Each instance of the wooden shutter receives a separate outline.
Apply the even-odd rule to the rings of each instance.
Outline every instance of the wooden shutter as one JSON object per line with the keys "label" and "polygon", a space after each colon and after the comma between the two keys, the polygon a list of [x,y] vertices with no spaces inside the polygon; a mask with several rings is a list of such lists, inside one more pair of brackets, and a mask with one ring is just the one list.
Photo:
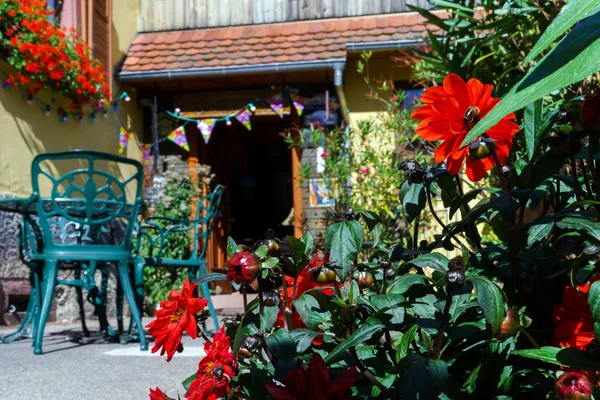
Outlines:
{"label": "wooden shutter", "polygon": [[92,0],[92,39],[91,43],[93,48],[94,55],[98,60],[104,64],[108,76],[109,88],[112,88],[112,70],[111,47],[111,38],[112,24],[111,15],[112,13],[111,0]]}

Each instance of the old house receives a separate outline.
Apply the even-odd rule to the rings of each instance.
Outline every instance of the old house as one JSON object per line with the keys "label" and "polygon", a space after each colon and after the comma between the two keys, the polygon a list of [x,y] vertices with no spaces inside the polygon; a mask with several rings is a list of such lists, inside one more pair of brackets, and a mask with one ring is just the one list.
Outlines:
{"label": "old house", "polygon": [[[143,153],[139,145],[157,142],[160,155],[176,154],[211,166],[217,181],[227,187],[222,215],[210,249],[208,266],[221,269],[225,260],[225,238],[230,235],[251,244],[268,228],[274,228],[279,235],[300,234],[305,229],[323,232],[322,216],[326,208],[311,202],[309,183],[299,185],[302,162],[316,162],[317,150],[302,153],[286,145],[280,134],[294,128],[301,130],[314,123],[348,126],[379,111],[379,105],[364,98],[367,86],[355,67],[362,51],[372,51],[371,74],[396,81],[409,88],[410,67],[393,67],[390,57],[398,50],[422,46],[421,37],[426,29],[420,16],[410,10],[407,4],[427,6],[426,0],[395,0],[379,1],[345,0],[56,0],[48,2],[60,13],[60,23],[76,29],[94,49],[94,54],[105,63],[114,96],[126,91],[132,101],[119,103],[106,119],[63,122],[27,105],[18,89],[0,91],[0,122],[2,126],[3,145],[0,149],[0,193],[7,196],[28,195],[30,162],[35,155],[43,152],[82,148],[118,152],[121,127],[132,135],[125,155],[142,160]],[[17,280],[26,283],[27,268],[19,262],[14,238],[16,226],[9,215],[0,214],[6,238],[0,241],[0,283]],[[156,141],[153,130],[154,117],[163,134],[184,126],[189,152],[160,136]],[[58,319],[76,316],[72,307],[60,308],[73,296],[68,291],[59,302]],[[8,293],[3,296],[0,288],[0,308],[14,301]],[[10,70],[3,62],[0,68]],[[51,93],[42,93],[50,100]]]}

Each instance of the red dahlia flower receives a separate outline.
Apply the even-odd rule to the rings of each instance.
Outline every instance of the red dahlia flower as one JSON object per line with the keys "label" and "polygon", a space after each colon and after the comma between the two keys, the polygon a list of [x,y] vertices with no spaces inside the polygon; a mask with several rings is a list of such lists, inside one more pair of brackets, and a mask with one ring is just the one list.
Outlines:
{"label": "red dahlia flower", "polygon": [[260,272],[260,260],[256,255],[249,251],[242,251],[235,254],[227,263],[229,271],[226,278],[240,284],[249,284],[254,281]]}
{"label": "red dahlia flower", "polygon": [[422,94],[421,101],[425,105],[412,112],[412,118],[420,121],[416,131],[419,136],[431,142],[442,140],[435,152],[435,159],[439,164],[446,159],[448,172],[455,175],[459,173],[466,159],[466,169],[467,175],[471,181],[478,181],[494,166],[493,151],[501,164],[505,162],[511,148],[514,134],[519,131],[518,125],[512,121],[516,117],[512,113],[506,116],[493,127],[487,130],[484,136],[476,140],[469,146],[461,147],[463,141],[468,133],[479,120],[487,115],[500,100],[491,96],[493,85],[483,85],[478,79],[470,79],[466,84],[458,75],[450,74],[444,79],[443,86],[430,87]]}
{"label": "red dahlia flower", "polygon": [[152,400],[174,400],[166,395],[162,390],[157,387],[154,390],[150,388],[150,394],[149,399]]}
{"label": "red dahlia flower", "polygon": [[356,368],[352,367],[343,372],[336,382],[331,382],[330,376],[324,361],[319,354],[314,354],[306,370],[301,366],[293,369],[285,379],[285,387],[270,385],[266,385],[267,391],[273,396],[275,400],[342,400],[350,398],[344,396],[345,392],[349,390],[355,383],[358,375]]}
{"label": "red dahlia flower", "polygon": [[595,93],[595,94],[586,96],[580,107],[580,125],[587,129],[592,129],[596,130],[600,129],[600,90]]}
{"label": "red dahlia flower", "polygon": [[192,297],[196,284],[190,282],[186,277],[181,293],[173,289],[169,295],[170,300],[160,301],[160,308],[156,313],[156,319],[149,323],[147,326],[149,333],[157,339],[151,353],[154,353],[161,349],[161,356],[166,353],[169,362],[180,346],[183,333],[184,330],[194,339],[198,336],[197,313],[208,305],[208,301],[205,299]]}
{"label": "red dahlia flower", "polygon": [[552,341],[554,345],[562,347],[570,347],[583,350],[594,339],[593,322],[589,304],[587,299],[590,284],[600,279],[600,274],[596,274],[589,283],[577,286],[577,288],[570,286],[565,287],[563,294],[563,303],[554,305],[553,314],[553,321],[556,326],[553,336]]}
{"label": "red dahlia flower", "polygon": [[189,400],[214,400],[226,397],[229,393],[231,389],[229,382],[234,376],[236,372],[237,366],[230,348],[230,339],[222,326],[217,332],[212,343],[205,342],[204,349],[207,355],[200,361],[197,376],[190,386],[189,392],[184,395]]}

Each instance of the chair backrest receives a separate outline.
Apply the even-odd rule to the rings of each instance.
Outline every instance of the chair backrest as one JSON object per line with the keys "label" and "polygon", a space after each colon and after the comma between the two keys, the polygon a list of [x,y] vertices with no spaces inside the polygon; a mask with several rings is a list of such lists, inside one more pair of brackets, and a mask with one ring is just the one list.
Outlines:
{"label": "chair backrest", "polygon": [[198,202],[195,218],[196,221],[200,221],[193,231],[195,231],[194,244],[192,254],[192,258],[198,257],[202,258],[205,256],[208,243],[218,211],[225,187],[222,185],[217,185],[212,193],[200,199]]}
{"label": "chair backrest", "polygon": [[[138,215],[142,206],[143,172],[142,164],[134,160],[102,152],[83,150],[41,154],[32,161],[32,184],[39,224],[42,232],[44,251],[59,247],[68,252],[67,246],[112,246],[116,250],[130,250],[132,246],[132,232]],[[128,178],[119,178],[124,173],[132,173]],[[41,192],[49,188],[49,194]]]}

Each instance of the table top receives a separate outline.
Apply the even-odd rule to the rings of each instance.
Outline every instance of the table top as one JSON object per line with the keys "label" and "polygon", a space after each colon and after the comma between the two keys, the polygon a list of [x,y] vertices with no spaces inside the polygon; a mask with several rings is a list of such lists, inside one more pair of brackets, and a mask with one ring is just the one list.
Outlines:
{"label": "table top", "polygon": [[[6,198],[0,200],[0,211],[13,213],[28,214],[37,214],[37,199],[30,197],[20,197],[18,198]],[[42,205],[46,211],[50,212],[59,208],[69,208],[69,214],[79,215],[84,214],[83,208],[85,204],[85,199],[70,199],[66,198],[53,199],[49,198],[41,198]],[[105,200],[94,200],[95,209],[99,215],[123,207],[122,212],[128,215],[134,206],[130,204],[124,204],[120,202]],[[145,212],[145,205],[141,205],[139,212],[141,214]],[[74,211],[80,208],[80,212]]]}

